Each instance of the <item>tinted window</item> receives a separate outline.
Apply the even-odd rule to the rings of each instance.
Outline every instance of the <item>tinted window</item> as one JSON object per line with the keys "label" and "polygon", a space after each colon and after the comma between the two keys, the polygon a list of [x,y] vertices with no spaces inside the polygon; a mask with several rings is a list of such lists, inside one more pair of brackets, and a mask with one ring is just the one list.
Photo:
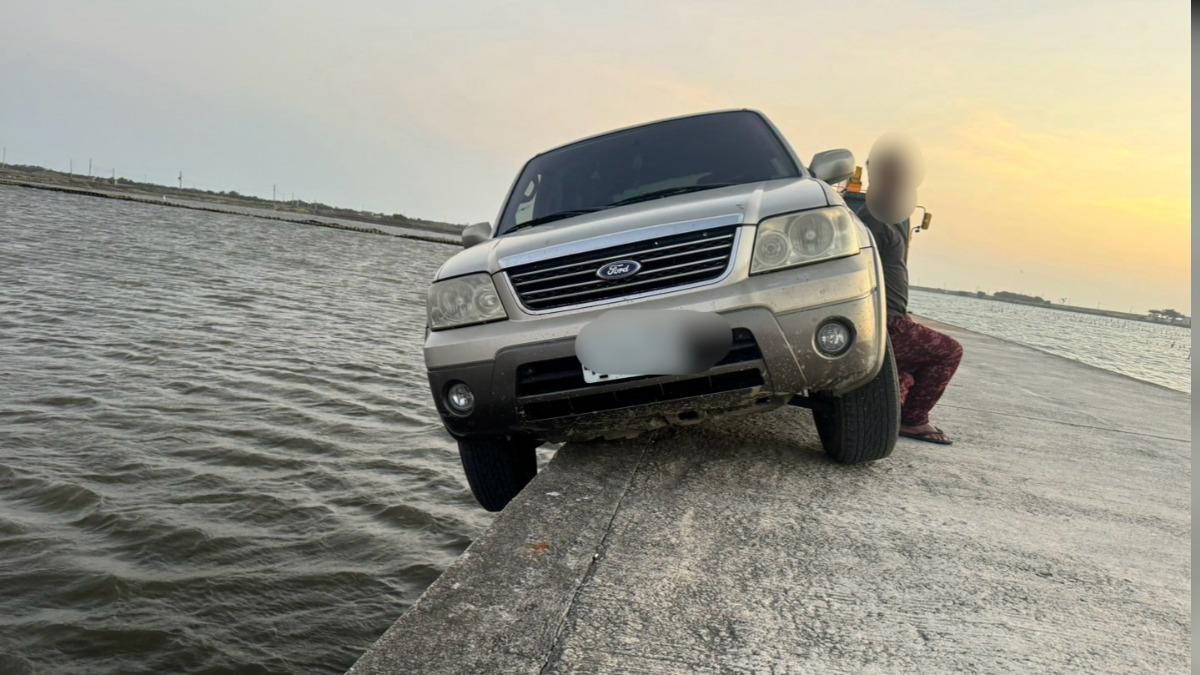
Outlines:
{"label": "tinted window", "polygon": [[753,182],[801,175],[784,146],[765,122],[757,114],[743,111],[699,116],[663,122],[606,135],[560,148],[534,158],[524,169],[506,206],[498,229],[502,234],[524,223],[558,213],[601,209],[656,193]]}

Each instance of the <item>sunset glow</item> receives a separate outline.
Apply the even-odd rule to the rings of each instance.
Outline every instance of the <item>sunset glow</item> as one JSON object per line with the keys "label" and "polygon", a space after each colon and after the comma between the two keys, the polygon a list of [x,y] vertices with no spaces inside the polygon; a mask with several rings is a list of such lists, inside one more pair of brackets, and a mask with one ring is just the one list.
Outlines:
{"label": "sunset glow", "polygon": [[763,3],[752,9],[724,3],[439,3],[399,9],[391,3],[357,3],[358,11],[320,3],[164,5],[158,3],[29,5],[0,25],[1,140],[10,161],[62,168],[90,157],[131,177],[170,182],[181,168],[192,185],[270,195],[272,185],[325,202],[459,222],[490,220],[519,165],[531,154],[584,135],[665,116],[732,107],[759,108],[775,121],[803,157],[830,147],[849,147],[861,158],[876,135],[892,129],[910,133],[923,145],[929,168],[919,199],[935,214],[933,228],[919,235],[912,252],[913,283],[971,290],[1010,290],[1119,310],[1172,306],[1186,311],[1189,302],[1189,7],[1177,2],[944,3]]}

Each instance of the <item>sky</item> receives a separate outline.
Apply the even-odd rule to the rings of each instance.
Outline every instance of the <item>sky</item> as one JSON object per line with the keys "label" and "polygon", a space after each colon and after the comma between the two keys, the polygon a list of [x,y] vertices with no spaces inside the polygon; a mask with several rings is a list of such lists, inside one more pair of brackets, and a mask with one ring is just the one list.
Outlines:
{"label": "sky", "polygon": [[517,170],[531,154],[604,130],[687,113],[748,106],[768,114],[804,159],[823,149],[846,147],[863,159],[874,137],[889,130],[908,133],[922,146],[928,165],[919,200],[934,213],[932,228],[918,235],[909,258],[914,285],[1036,294],[1060,302],[1125,311],[1172,307],[1190,314],[1190,17],[1187,3],[1146,1],[966,2],[572,2],[210,1],[195,3],[0,0],[0,141],[8,161],[84,172],[90,159],[95,173],[172,184],[181,170],[185,186],[281,196],[460,223],[492,220]]}

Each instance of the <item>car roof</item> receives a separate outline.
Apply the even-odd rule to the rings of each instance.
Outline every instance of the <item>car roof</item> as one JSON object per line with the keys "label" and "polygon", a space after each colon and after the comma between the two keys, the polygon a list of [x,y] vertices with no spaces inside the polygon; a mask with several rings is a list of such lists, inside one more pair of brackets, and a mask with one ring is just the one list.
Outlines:
{"label": "car roof", "polygon": [[770,125],[769,121],[764,114],[757,110],[745,108],[732,108],[705,112],[680,115],[631,125],[591,135],[545,150],[534,155],[531,159],[578,144],[598,139],[607,136],[641,128],[669,122],[692,118],[718,115],[739,112],[747,112],[757,115]]}

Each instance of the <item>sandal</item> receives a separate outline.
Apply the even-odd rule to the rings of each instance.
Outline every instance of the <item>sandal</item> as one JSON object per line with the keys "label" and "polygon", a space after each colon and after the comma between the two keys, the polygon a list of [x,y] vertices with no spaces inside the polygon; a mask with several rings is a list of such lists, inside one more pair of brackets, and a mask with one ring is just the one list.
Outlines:
{"label": "sandal", "polygon": [[931,443],[943,445],[952,445],[953,441],[939,428],[935,427],[932,430],[918,433],[914,433],[899,431],[900,436]]}

